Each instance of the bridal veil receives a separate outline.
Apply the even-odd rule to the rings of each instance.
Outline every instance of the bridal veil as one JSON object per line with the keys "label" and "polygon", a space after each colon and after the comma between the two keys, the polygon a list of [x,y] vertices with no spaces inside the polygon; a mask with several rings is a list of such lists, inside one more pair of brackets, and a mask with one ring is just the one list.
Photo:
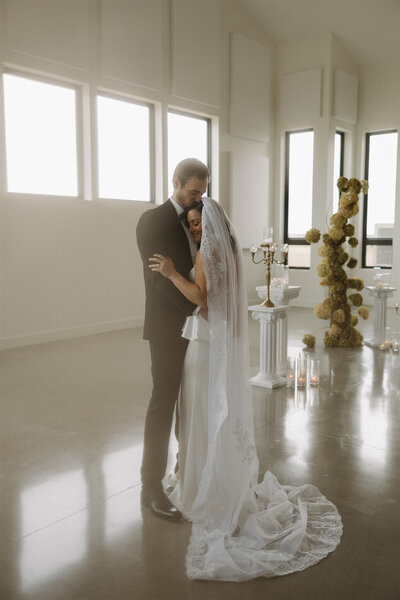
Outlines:
{"label": "bridal veil", "polygon": [[258,459],[255,446],[251,390],[249,382],[248,315],[246,284],[240,246],[233,228],[221,206],[212,199],[203,198],[201,257],[207,283],[208,313],[210,332],[210,354],[208,388],[208,441],[207,456],[198,491],[192,510],[192,533],[186,560],[187,573],[190,578],[235,581],[286,574],[307,568],[322,559],[339,544],[342,531],[341,518],[335,506],[330,502],[311,484],[297,487],[281,485],[272,473],[268,472],[264,475],[262,482],[258,483]]}

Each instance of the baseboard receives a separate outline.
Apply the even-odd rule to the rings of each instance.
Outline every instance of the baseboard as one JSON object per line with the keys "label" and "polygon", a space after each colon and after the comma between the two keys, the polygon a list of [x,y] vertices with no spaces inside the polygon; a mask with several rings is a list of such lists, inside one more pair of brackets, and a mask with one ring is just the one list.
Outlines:
{"label": "baseboard", "polygon": [[31,334],[0,338],[0,349],[2,350],[31,345],[80,337],[139,327],[143,327],[143,317],[136,317],[138,318],[127,319],[116,321],[105,322],[65,329],[38,332]]}

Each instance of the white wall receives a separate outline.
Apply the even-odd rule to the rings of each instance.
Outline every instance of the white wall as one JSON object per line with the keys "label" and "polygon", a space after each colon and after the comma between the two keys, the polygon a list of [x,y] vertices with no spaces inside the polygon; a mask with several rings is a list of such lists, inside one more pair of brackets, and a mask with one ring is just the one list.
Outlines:
{"label": "white wall", "polygon": [[[309,128],[314,129],[314,169],[312,225],[325,233],[327,226],[327,221],[332,212],[333,167],[334,137],[336,126],[344,126],[351,136],[354,131],[354,124],[334,117],[335,77],[335,69],[338,65],[352,76],[356,73],[355,66],[350,56],[347,55],[333,35],[315,35],[317,36],[296,39],[289,44],[279,45],[277,51],[277,78],[276,83],[277,95],[276,112],[278,124],[275,142],[278,159],[275,166],[275,196],[277,200],[275,214],[275,227],[283,236],[284,204],[284,156],[285,132]],[[290,284],[302,286],[301,294],[293,304],[312,307],[323,297],[324,289],[320,287],[316,267],[320,260],[317,251],[317,245],[311,245],[311,266],[309,270],[290,269]],[[354,161],[352,157],[348,163],[349,170],[353,168]]]}
{"label": "white wall", "polygon": [[[242,110],[231,120],[231,105],[240,106],[241,94],[231,90],[230,74],[243,59],[231,50],[232,33],[243,35],[245,46],[254,43],[258,52],[270,52],[271,46],[265,34],[230,0],[173,1],[155,0],[112,1],[76,0],[36,0],[3,0],[0,4],[2,28],[0,58],[4,67],[26,70],[71,81],[83,86],[87,112],[93,108],[96,90],[106,90],[153,102],[156,110],[156,202],[163,202],[167,193],[167,167],[165,153],[166,114],[169,106],[193,111],[211,117],[217,137],[213,162],[213,193],[229,211],[231,207],[231,161],[233,152],[252,158],[268,158],[266,169],[272,170],[271,113],[272,108],[271,61],[259,78],[266,109],[257,97],[252,116],[265,124],[254,133],[254,125],[241,122]],[[1,344],[8,347],[139,325],[143,320],[144,298],[141,261],[136,245],[135,230],[139,215],[149,207],[139,202],[101,201],[95,197],[95,161],[90,172],[90,160],[86,161],[85,192],[78,198],[35,196],[8,194],[5,187],[5,162],[1,161],[1,205],[2,227],[1,280],[2,287]],[[254,192],[254,185],[248,181],[245,215],[253,214],[252,204],[259,210],[260,202]],[[267,175],[263,201],[265,213],[272,213],[269,191],[272,179],[270,171]],[[86,127],[86,158],[90,159],[90,149],[95,147],[94,129]],[[1,129],[0,143],[4,144],[4,133]]]}
{"label": "white wall", "polygon": [[[365,133],[395,129],[400,133],[400,78],[398,65],[386,65],[363,67],[360,72],[360,89],[359,118],[357,130],[357,166],[360,171],[364,170],[365,150]],[[400,141],[399,139],[397,166],[397,186],[392,259],[393,258],[392,268],[390,272],[390,282],[397,290],[393,298],[388,300],[388,306],[393,306],[395,301],[400,301]],[[372,285],[372,279],[373,273],[371,269],[361,269],[360,276],[364,278],[366,285]],[[359,217],[361,227],[362,210]]]}
{"label": "white wall", "polygon": [[[332,208],[333,164],[334,134],[336,129],[346,131],[344,175],[348,177],[364,178],[364,144],[365,132],[386,129],[398,129],[400,117],[400,80],[395,75],[399,70],[392,65],[359,67],[334,35],[320,36],[311,38],[300,38],[277,48],[277,100],[276,113],[278,121],[276,140],[275,196],[278,202],[275,208],[275,228],[283,228],[283,199],[284,190],[283,169],[284,135],[285,131],[309,127],[314,129],[315,135],[314,187],[313,196],[313,225],[325,233],[329,216],[336,210]],[[290,269],[290,283],[304,286],[300,296],[293,304],[312,307],[324,295],[324,288],[320,288],[316,267],[320,261],[316,244],[311,249],[311,269],[307,271]],[[399,291],[400,251],[400,179],[398,175],[393,262],[391,281]],[[360,243],[357,249],[351,253],[361,262],[362,212],[362,196],[360,196],[360,212],[353,220]],[[372,269],[354,269],[354,274],[363,278],[366,286],[372,284]],[[310,73],[314,73],[321,69],[321,88],[310,77]],[[363,292],[365,304],[373,304],[368,292]],[[387,304],[393,305],[395,298]]]}

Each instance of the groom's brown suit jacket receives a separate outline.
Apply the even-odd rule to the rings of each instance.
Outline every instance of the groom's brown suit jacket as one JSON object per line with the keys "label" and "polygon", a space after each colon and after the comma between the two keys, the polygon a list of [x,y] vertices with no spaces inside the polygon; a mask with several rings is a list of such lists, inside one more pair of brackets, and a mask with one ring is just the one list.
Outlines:
{"label": "groom's brown suit jacket", "polygon": [[171,201],[169,200],[163,204],[147,211],[141,216],[137,226],[137,241],[142,260],[146,295],[145,314],[143,338],[149,340],[155,340],[172,341],[180,338],[185,318],[193,312],[195,305],[185,298],[181,292],[167,279],[158,272],[153,272],[149,267],[149,259],[155,252],[170,257],[173,261],[177,271],[187,278],[193,265],[189,243],[181,222]]}

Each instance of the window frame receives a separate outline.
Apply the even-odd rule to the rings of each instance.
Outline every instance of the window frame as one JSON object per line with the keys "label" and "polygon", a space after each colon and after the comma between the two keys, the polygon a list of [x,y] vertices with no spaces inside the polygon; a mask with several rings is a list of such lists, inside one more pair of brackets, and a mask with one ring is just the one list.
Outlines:
{"label": "window frame", "polygon": [[[288,234],[289,214],[289,161],[290,143],[289,145],[290,135],[299,133],[312,132],[315,136],[315,131],[313,127],[303,129],[286,131],[285,134],[285,151],[284,188],[284,216],[283,233],[284,243],[290,245],[304,245],[311,246],[304,238],[290,238]],[[306,270],[310,270],[311,266],[307,267],[295,266],[289,266],[290,269]],[[285,264],[288,264],[288,256],[286,258]],[[313,155],[313,167],[314,165],[314,153]]]}
{"label": "window frame", "polygon": [[[339,170],[339,177],[343,176],[344,175],[344,171],[345,143],[345,131],[335,130],[335,136],[339,135],[341,140],[340,143],[340,147]],[[337,181],[333,183],[336,187],[337,191],[338,208],[339,210],[340,194],[340,193],[336,186],[337,182]]]}
{"label": "window frame", "polygon": [[[3,138],[4,152],[3,172],[4,178],[4,193],[9,196],[16,197],[40,197],[44,196],[52,198],[56,198],[81,199],[84,187],[83,174],[84,170],[83,165],[84,145],[83,136],[83,92],[82,87],[79,83],[75,83],[65,79],[59,78],[55,75],[45,75],[4,66],[1,73],[2,77],[2,88],[3,96],[2,100],[3,108],[3,113],[2,117],[4,126]],[[4,75],[10,75],[33,81],[69,89],[72,89],[75,93],[75,122],[76,144],[76,161],[77,195],[55,194],[46,194],[34,192],[19,192],[9,191],[8,186],[8,181],[6,129],[5,95],[4,84]]]}
{"label": "window frame", "polygon": [[[167,114],[167,120],[170,113],[186,117],[197,119],[206,122],[207,126],[207,165],[211,173],[212,157],[212,119],[208,117],[180,109],[168,107]],[[212,197],[212,178],[210,178],[208,184],[206,194],[208,197]],[[168,152],[167,150],[167,166],[168,164]]]}
{"label": "window frame", "polygon": [[[361,250],[362,256],[361,268],[372,269],[376,266],[367,266],[366,262],[367,246],[391,246],[393,249],[393,238],[369,238],[367,232],[368,202],[368,192],[364,194],[363,203],[362,235],[362,246]],[[371,132],[366,132],[365,136],[365,154],[364,177],[368,182],[369,168],[369,162],[370,140],[371,136],[388,134],[393,133],[398,133],[398,129],[389,129],[391,130],[386,130]],[[391,269],[393,265],[381,267],[387,269]]]}
{"label": "window frame", "polygon": [[[97,89],[94,100],[95,107],[95,136],[96,140],[95,147],[95,198],[99,201],[138,203],[143,205],[156,204],[155,162],[156,153],[155,148],[155,109],[154,104],[133,97],[104,90]],[[98,96],[141,106],[146,106],[149,110],[149,168],[150,200],[141,200],[117,198],[112,198],[100,196],[99,165],[99,149],[98,145],[99,141],[99,129],[97,105]]]}

